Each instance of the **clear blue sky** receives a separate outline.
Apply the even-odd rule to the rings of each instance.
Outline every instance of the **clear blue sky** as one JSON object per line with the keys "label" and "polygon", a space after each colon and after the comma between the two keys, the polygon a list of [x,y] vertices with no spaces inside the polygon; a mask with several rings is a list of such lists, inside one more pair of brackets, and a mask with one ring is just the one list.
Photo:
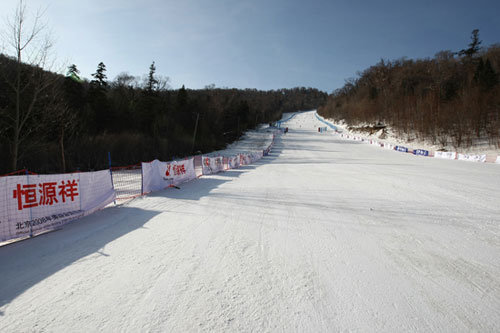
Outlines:
{"label": "clear blue sky", "polygon": [[[347,0],[343,1],[303,0],[251,0],[245,1],[203,0],[143,0],[32,0],[27,2],[30,9],[46,8],[45,18],[53,32],[58,60],[76,64],[84,77],[90,78],[101,60],[107,67],[109,80],[123,71],[135,76],[147,74],[149,65],[155,60],[158,74],[170,77],[172,87],[202,88],[212,83],[218,87],[255,88],[264,90],[302,86],[318,88],[329,93],[343,85],[346,79],[376,63],[381,59],[414,58],[432,57],[436,52],[448,49],[454,51],[467,47],[472,29],[479,29],[484,46],[500,42],[500,1],[385,0],[371,1]],[[2,18],[13,13],[18,0],[1,0],[0,11]]]}

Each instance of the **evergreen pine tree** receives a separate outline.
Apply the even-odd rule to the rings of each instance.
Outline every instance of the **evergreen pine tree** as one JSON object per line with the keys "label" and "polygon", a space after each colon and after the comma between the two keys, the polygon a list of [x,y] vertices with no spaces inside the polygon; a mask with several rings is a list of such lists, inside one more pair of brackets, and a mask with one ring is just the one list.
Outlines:
{"label": "evergreen pine tree", "polygon": [[146,90],[149,95],[152,95],[156,89],[158,84],[158,81],[155,76],[156,69],[155,64],[155,62],[153,61],[149,68],[148,80],[146,86]]}
{"label": "evergreen pine tree", "polygon": [[475,29],[472,31],[471,40],[472,40],[470,44],[469,43],[469,48],[460,50],[458,53],[459,56],[465,56],[470,62],[474,56],[475,55],[479,52],[481,48],[480,46],[482,42],[482,41],[479,40],[479,29]]}
{"label": "evergreen pine tree", "polygon": [[75,81],[80,83],[82,81],[78,74],[80,73],[80,72],[75,64],[73,64],[68,67],[68,71],[66,77],[67,77]]}
{"label": "evergreen pine tree", "polygon": [[104,63],[101,61],[98,65],[96,72],[91,75],[95,78],[90,82],[92,86],[103,88],[107,87],[107,80],[106,82],[107,77],[105,73],[106,71],[106,67]]}
{"label": "evergreen pine tree", "polygon": [[113,124],[113,118],[111,109],[110,109],[106,94],[106,89],[108,85],[106,80],[107,78],[106,73],[106,67],[103,62],[99,62],[96,72],[91,75],[95,78],[90,83],[90,87],[88,95],[88,101],[91,111],[90,128],[91,128],[98,133],[111,128]]}
{"label": "evergreen pine tree", "polygon": [[494,70],[488,58],[485,63],[482,58],[480,58],[474,77],[475,80],[483,89],[488,90],[494,87],[498,82],[498,74]]}
{"label": "evergreen pine tree", "polygon": [[181,110],[182,109],[187,105],[187,101],[188,97],[187,96],[187,92],[184,85],[182,85],[181,89],[179,89],[177,96],[177,100],[178,106]]}

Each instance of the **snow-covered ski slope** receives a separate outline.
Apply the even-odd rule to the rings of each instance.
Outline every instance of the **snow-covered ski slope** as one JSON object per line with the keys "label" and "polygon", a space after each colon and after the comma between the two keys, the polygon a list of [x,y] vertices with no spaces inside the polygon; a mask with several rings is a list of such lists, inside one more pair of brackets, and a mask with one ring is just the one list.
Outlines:
{"label": "snow-covered ski slope", "polygon": [[278,138],[273,152],[254,165],[199,179],[183,185],[180,190],[171,189],[136,199],[125,205],[104,210],[67,226],[62,230],[0,248],[0,331],[117,332],[181,332],[185,331],[248,332],[418,331],[473,331],[500,332],[500,166],[427,158],[386,150],[359,142],[340,139],[331,132],[317,133],[317,126],[323,126],[311,112],[301,113],[285,124],[291,132]]}

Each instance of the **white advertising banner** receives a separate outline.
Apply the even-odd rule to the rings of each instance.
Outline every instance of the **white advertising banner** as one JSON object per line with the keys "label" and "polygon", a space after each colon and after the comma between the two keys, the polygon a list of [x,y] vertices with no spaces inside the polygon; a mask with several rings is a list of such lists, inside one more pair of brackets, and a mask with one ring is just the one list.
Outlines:
{"label": "white advertising banner", "polygon": [[115,199],[115,195],[109,170],[104,171],[66,174],[12,176],[0,178],[0,241],[23,237],[59,228],[66,223],[77,218],[87,215],[106,206]]}
{"label": "white advertising banner", "polygon": [[251,162],[253,163],[261,159],[263,155],[263,152],[253,152],[250,154]]}
{"label": "white advertising banner", "polygon": [[149,163],[142,163],[143,177],[143,192],[146,193],[162,190],[172,185],[177,185],[196,178],[196,174],[194,166],[194,158],[191,158],[181,161],[163,162],[156,160]]}
{"label": "white advertising banner", "polygon": [[462,154],[458,154],[458,159],[460,160],[476,162],[484,163],[486,160],[486,155],[472,155]]}
{"label": "white advertising banner", "polygon": [[236,155],[234,156],[228,157],[228,168],[233,169],[239,168],[240,164],[240,155]]}
{"label": "white advertising banner", "polygon": [[500,164],[500,155],[498,156],[497,157],[496,162],[494,163],[499,164]]}
{"label": "white advertising banner", "polygon": [[249,155],[247,154],[241,154],[240,161],[240,165],[247,165],[251,164],[251,159]]}
{"label": "white advertising banner", "polygon": [[205,175],[214,174],[224,170],[223,160],[223,156],[213,157],[207,156],[203,156],[202,159],[202,171],[203,175]]}
{"label": "white advertising banner", "polygon": [[434,157],[436,158],[449,159],[455,159],[457,155],[456,152],[448,152],[437,151],[434,153]]}

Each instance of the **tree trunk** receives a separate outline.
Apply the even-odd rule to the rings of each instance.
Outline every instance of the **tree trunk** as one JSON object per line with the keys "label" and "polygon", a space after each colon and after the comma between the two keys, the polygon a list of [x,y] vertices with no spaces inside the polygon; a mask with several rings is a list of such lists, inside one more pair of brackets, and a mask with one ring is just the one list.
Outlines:
{"label": "tree trunk", "polygon": [[19,134],[17,128],[17,126],[14,130],[14,136],[11,148],[11,171],[16,171],[17,169],[18,152],[19,148]]}
{"label": "tree trunk", "polygon": [[[14,133],[12,143],[12,158],[11,165],[12,171],[16,171],[17,169],[18,154],[19,148],[20,134],[21,112],[20,107],[21,100],[20,96],[21,90],[21,53],[18,47],[17,56],[16,81],[15,84],[15,112],[14,129]],[[20,36],[19,38],[19,44],[20,42]]]}

